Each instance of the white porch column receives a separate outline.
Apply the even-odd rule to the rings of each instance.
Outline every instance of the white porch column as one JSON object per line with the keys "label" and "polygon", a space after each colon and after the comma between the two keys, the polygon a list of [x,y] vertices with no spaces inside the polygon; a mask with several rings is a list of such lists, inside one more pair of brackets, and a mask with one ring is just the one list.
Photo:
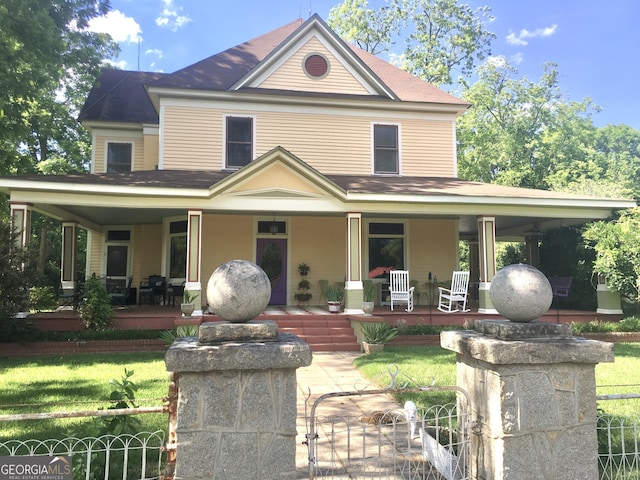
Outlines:
{"label": "white porch column", "polygon": [[64,290],[74,290],[76,285],[77,276],[78,232],[78,222],[62,222],[62,244],[61,267],[61,285]]}
{"label": "white porch column", "polygon": [[602,275],[598,275],[597,294],[597,313],[604,314],[613,314],[622,315],[623,313],[621,306],[621,298],[619,293],[608,287],[606,280]]}
{"label": "white porch column", "polygon": [[479,301],[479,313],[496,314],[497,312],[493,306],[490,299],[489,292],[491,281],[495,275],[496,271],[495,244],[495,217],[491,216],[481,216],[477,218],[478,226],[478,242],[480,266]]}
{"label": "white porch column", "polygon": [[200,303],[196,303],[196,308],[192,315],[202,315],[202,302],[204,301],[202,293],[201,275],[202,233],[202,210],[188,210],[188,216],[187,239],[187,253],[186,280],[185,289],[195,294],[199,294]]}
{"label": "white porch column", "polygon": [[16,246],[23,248],[27,246],[30,238],[31,216],[31,207],[29,204],[19,203],[10,203],[12,228],[17,235],[16,240]]}
{"label": "white porch column", "polygon": [[352,314],[364,314],[362,309],[363,297],[362,268],[362,222],[361,213],[347,213],[347,263],[346,268],[345,303],[344,313]]}

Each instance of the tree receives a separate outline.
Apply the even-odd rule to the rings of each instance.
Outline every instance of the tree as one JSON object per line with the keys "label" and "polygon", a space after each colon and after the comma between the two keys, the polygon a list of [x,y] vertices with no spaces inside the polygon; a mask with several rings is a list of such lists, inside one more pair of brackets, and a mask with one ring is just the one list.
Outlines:
{"label": "tree", "polygon": [[16,246],[17,234],[7,220],[0,219],[0,267],[0,338],[16,338],[19,334],[20,327],[25,327],[24,323],[16,319],[16,314],[26,308],[26,302],[28,298],[28,290],[31,279],[31,269],[28,260],[30,256],[27,250]]}
{"label": "tree", "polygon": [[595,251],[594,271],[605,278],[609,287],[620,293],[624,297],[636,303],[640,298],[640,208],[635,208],[621,213],[616,221],[607,222],[603,221],[593,223],[585,229],[583,236],[587,242],[587,246]]}
{"label": "tree", "polygon": [[518,71],[503,59],[494,59],[478,68],[478,81],[465,90],[463,97],[473,105],[458,121],[458,165],[460,177],[470,180],[524,187],[546,189],[551,186],[550,175],[569,170],[569,160],[589,165],[590,143],[595,131],[589,115],[596,109],[588,99],[581,102],[571,102],[565,99],[558,85],[558,73],[555,64],[545,64],[542,76],[537,83],[526,78],[517,78]]}
{"label": "tree", "polygon": [[[474,12],[467,4],[460,4],[455,0],[387,0],[377,9],[369,8],[368,0],[346,0],[341,4],[331,9],[328,23],[340,36],[373,54],[391,53],[391,60],[405,70],[435,85],[452,85],[457,79],[453,73],[457,71],[466,78],[471,76],[477,62],[482,61],[490,54],[490,45],[496,35],[485,29],[484,22],[491,20],[489,7],[480,7]],[[400,53],[391,51],[397,40],[402,40],[403,47]]]}
{"label": "tree", "polygon": [[90,19],[106,13],[109,8],[109,0],[64,0],[57,2],[38,0],[3,0],[0,4],[0,55],[3,67],[0,71],[0,89],[3,93],[0,99],[0,174],[13,174],[37,171],[36,164],[55,156],[69,161],[78,171],[89,159],[86,135],[75,119],[80,107],[104,60],[114,55],[118,48],[108,35],[93,33],[86,30]]}

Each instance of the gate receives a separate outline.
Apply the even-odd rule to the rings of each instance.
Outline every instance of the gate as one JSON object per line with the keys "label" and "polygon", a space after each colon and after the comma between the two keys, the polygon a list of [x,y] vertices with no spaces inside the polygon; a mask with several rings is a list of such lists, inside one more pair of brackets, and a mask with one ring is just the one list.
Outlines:
{"label": "gate", "polygon": [[[455,386],[436,386],[412,387],[395,385],[398,373],[397,369],[392,375],[391,384],[388,388],[329,393],[321,396],[314,402],[309,415],[305,414],[307,426],[306,444],[308,449],[309,479],[341,479],[464,480],[469,478],[469,433],[471,429],[469,414],[469,397],[465,391]],[[457,402],[439,405],[434,403],[427,408],[419,409],[411,400],[396,408],[375,408],[389,402],[389,395],[417,393],[428,399],[432,393],[449,391],[455,394]],[[363,415],[356,414],[352,405],[356,405]]]}

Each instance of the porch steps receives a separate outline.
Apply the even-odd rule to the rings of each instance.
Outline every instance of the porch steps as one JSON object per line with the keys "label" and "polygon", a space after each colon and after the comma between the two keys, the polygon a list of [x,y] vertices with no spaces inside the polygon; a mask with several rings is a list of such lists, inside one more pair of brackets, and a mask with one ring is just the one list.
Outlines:
{"label": "porch steps", "polygon": [[292,333],[298,336],[310,345],[312,350],[317,352],[324,351],[359,351],[361,350],[347,316],[337,315],[307,315],[305,316],[290,316],[286,317],[274,316],[271,319],[277,323],[280,331]]}

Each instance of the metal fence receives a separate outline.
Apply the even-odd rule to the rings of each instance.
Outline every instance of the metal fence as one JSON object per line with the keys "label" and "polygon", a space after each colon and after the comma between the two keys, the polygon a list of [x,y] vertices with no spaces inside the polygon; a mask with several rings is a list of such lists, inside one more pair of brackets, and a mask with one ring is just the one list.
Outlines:
{"label": "metal fence", "polygon": [[[599,403],[597,423],[597,432],[599,452],[599,468],[601,480],[640,480],[640,409],[640,393],[614,393],[605,395],[603,394],[596,396]],[[629,390],[633,389],[637,390],[640,385],[612,385],[598,387],[600,388]],[[616,411],[620,413],[614,415],[607,413],[608,406],[616,404]]]}
{"label": "metal fence", "polygon": [[[363,390],[331,393],[320,396],[314,403],[306,417],[309,479],[343,479],[464,480],[469,478],[469,433],[472,429],[469,420],[469,399],[465,391],[455,386],[397,387],[393,378],[391,387],[378,390]],[[431,404],[428,408],[417,409],[414,403],[408,400],[401,409],[380,409],[378,405],[389,406],[389,395],[419,393],[423,403]],[[436,392],[453,392],[457,402],[442,405],[428,400],[430,394]],[[358,403],[358,410],[369,412],[364,415],[352,415],[353,411],[348,405]]]}
{"label": "metal fence", "polygon": [[37,439],[0,441],[0,456],[72,456],[73,480],[157,479],[170,480],[173,476],[175,464],[176,442],[176,416],[177,408],[178,376],[172,373],[168,396],[162,399],[163,405],[144,407],[33,413],[0,415],[0,425],[4,422],[92,417],[107,417],[164,413],[168,418],[168,429],[149,432],[110,434],[95,437],[36,440]]}

